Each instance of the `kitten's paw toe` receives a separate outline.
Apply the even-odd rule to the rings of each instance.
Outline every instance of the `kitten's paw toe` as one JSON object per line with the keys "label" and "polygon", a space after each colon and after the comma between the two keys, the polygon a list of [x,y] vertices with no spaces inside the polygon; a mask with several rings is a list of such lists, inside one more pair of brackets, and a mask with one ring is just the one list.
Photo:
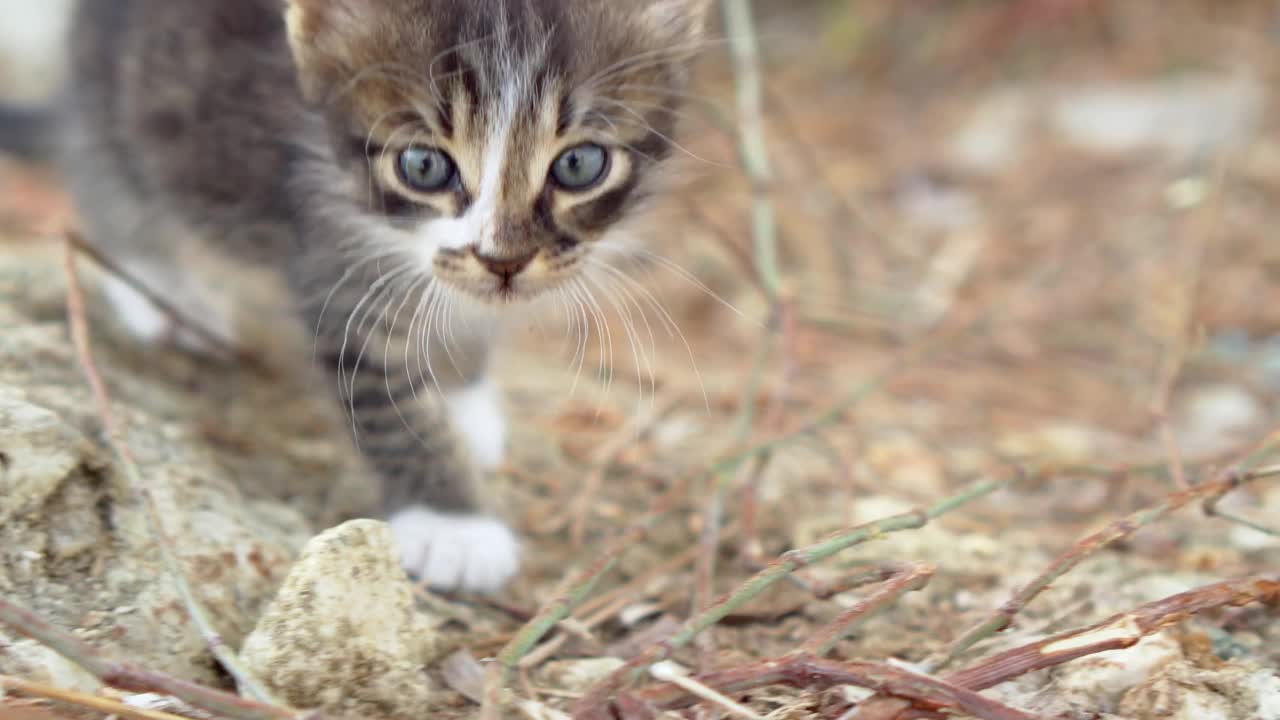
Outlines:
{"label": "kitten's paw toe", "polygon": [[492,593],[504,586],[518,572],[520,547],[515,534],[500,520],[482,515],[453,515],[440,513],[422,506],[417,506],[395,513],[388,522],[401,549],[404,568],[434,589]]}

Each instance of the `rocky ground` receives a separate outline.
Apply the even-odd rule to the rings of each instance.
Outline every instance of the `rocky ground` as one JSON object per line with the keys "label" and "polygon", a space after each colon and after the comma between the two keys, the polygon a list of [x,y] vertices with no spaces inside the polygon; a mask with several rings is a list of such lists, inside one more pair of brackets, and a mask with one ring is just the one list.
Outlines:
{"label": "rocky ground", "polygon": [[[1277,427],[1280,361],[1280,158],[1269,3],[1090,4],[1051,19],[967,8],[946,12],[766,8],[771,130],[792,322],[757,372],[770,308],[752,279],[747,185],[733,168],[733,144],[695,107],[688,187],[650,223],[652,247],[706,283],[706,292],[657,262],[635,268],[682,330],[671,336],[657,313],[638,327],[636,352],[616,319],[608,343],[588,342],[581,372],[559,317],[512,337],[502,363],[515,427],[511,460],[493,481],[528,544],[526,571],[501,598],[435,597],[414,589],[389,565],[385,534],[377,523],[337,524],[372,508],[367,483],[314,376],[277,374],[133,346],[102,312],[90,312],[96,357],[183,565],[221,634],[282,697],[297,705],[324,703],[359,717],[471,717],[477,713],[475,663],[494,656],[537,608],[563,595],[562,582],[681,480],[695,479],[649,535],[631,547],[582,611],[516,676],[523,717],[557,717],[595,680],[667,633],[706,597],[706,560],[717,560],[710,590],[727,592],[753,573],[742,546],[768,558],[818,541],[835,531],[931,504],[1012,468],[1052,468],[926,527],[862,545],[801,573],[809,588],[786,583],[736,612],[677,662],[696,670],[732,667],[792,651],[869,589],[818,598],[810,590],[870,564],[921,563],[937,568],[927,587],[903,597],[836,645],[831,657],[917,666],[995,609],[1087,534],[1209,478]],[[229,687],[186,615],[104,431],[66,329],[64,269],[49,230],[67,218],[60,196],[39,170],[4,169],[0,266],[0,597],[18,601],[112,655],[204,684]],[[1207,611],[1164,628],[1135,647],[1025,674],[986,695],[1046,718],[1280,719],[1280,622],[1273,604]],[[974,647],[958,666],[1220,580],[1278,572],[1280,536],[1206,515],[1196,502],[1091,556],[1028,605],[1011,629]],[[805,426],[863,387],[818,430],[779,445],[759,468],[754,537],[747,536],[738,492],[727,494],[716,552],[700,548],[716,489],[705,471],[740,448]],[[773,686],[734,697],[760,717],[854,716],[865,693],[843,686],[820,692]],[[93,693],[100,684],[41,645],[0,633],[0,672]],[[1271,480],[1235,491],[1221,507],[1263,525],[1280,526],[1280,484]],[[705,74],[706,99],[731,114],[728,70],[713,61]],[[14,693],[0,711],[86,714]],[[82,262],[93,310],[95,270]]]}

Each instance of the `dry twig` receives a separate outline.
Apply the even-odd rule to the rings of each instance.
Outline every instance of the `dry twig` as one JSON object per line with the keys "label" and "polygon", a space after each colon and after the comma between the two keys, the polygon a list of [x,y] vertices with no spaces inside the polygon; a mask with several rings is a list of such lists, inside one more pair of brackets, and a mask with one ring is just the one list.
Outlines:
{"label": "dry twig", "polygon": [[841,532],[824,541],[808,547],[790,551],[711,607],[687,621],[681,631],[671,639],[652,647],[592,688],[577,706],[578,715],[590,717],[608,705],[609,697],[622,686],[634,681],[646,667],[670,658],[677,651],[686,646],[702,633],[797,570],[825,560],[856,545],[895,532],[919,529],[935,519],[1017,482],[1022,476],[1015,475],[1009,478],[981,483],[928,509],[895,516]]}
{"label": "dry twig", "polygon": [[63,657],[75,663],[107,685],[128,692],[155,692],[175,697],[194,706],[233,720],[321,720],[318,714],[301,715],[292,710],[243,698],[159,673],[148,671],[128,662],[112,660],[102,655],[98,650],[67,632],[54,626],[35,614],[0,597],[0,622],[52,649]]}
{"label": "dry twig", "polygon": [[1211,481],[1174,494],[1158,505],[1131,514],[1080,540],[1069,550],[1058,557],[1044,572],[988,617],[961,635],[930,668],[935,671],[945,667],[978,642],[1009,627],[1018,613],[1056,580],[1099,551],[1132,535],[1139,530],[1196,501],[1214,501],[1244,484],[1280,474],[1280,466],[1250,471],[1263,457],[1280,443],[1280,431],[1274,431],[1248,457],[1224,469]]}
{"label": "dry twig", "polygon": [[759,47],[751,3],[747,0],[723,0],[722,8],[733,58],[738,100],[738,120],[740,127],[739,150],[743,167],[751,183],[753,195],[753,231],[755,268],[770,299],[776,302],[783,293],[783,279],[779,264],[776,211],[772,199],[773,173],[766,133],[763,109],[763,85],[759,54]]}
{"label": "dry twig", "polygon": [[524,657],[529,654],[548,633],[585,603],[598,582],[615,567],[623,554],[646,537],[656,521],[670,512],[675,503],[688,489],[689,481],[682,481],[674,484],[647,515],[623,532],[591,566],[566,583],[568,592],[548,605],[532,620],[525,625],[500,652],[486,679],[484,702],[481,717],[486,719],[497,718],[504,703],[503,691]]}
{"label": "dry twig", "polygon": [[570,505],[564,518],[551,523],[550,527],[555,528],[571,517],[570,537],[574,547],[581,547],[585,539],[587,527],[592,507],[606,476],[626,450],[642,440],[654,427],[677,407],[681,400],[677,397],[655,405],[646,405],[594,454],[591,470],[578,497]]}
{"label": "dry twig", "polygon": [[38,698],[88,710],[106,713],[112,716],[126,720],[189,720],[182,717],[164,712],[134,707],[112,698],[57,688],[40,683],[9,676],[0,676],[0,690],[16,693],[29,697]]}
{"label": "dry twig", "polygon": [[259,357],[231,343],[196,319],[189,316],[176,307],[167,299],[150,288],[106,255],[74,230],[65,230],[64,237],[78,252],[141,295],[172,322],[191,331],[220,354],[263,373],[271,373]]}
{"label": "dry twig", "polygon": [[853,628],[890,606],[907,593],[919,590],[926,586],[935,572],[935,568],[927,565],[908,564],[898,569],[883,582],[882,586],[842,613],[835,619],[814,633],[798,650],[803,653],[821,657],[827,655]]}
{"label": "dry twig", "polygon": [[972,668],[946,675],[947,681],[976,691],[990,688],[1029,672],[1054,666],[1082,657],[1106,651],[1131,647],[1144,637],[1194,614],[1227,606],[1241,606],[1257,602],[1280,603],[1280,574],[1217,583],[1144,605],[1130,612],[1121,614],[1086,628],[1061,634],[989,657]]}
{"label": "dry twig", "polygon": [[[795,653],[785,657],[699,676],[697,682],[724,694],[735,694],[762,687],[785,685],[806,688],[820,688],[850,685],[877,690],[912,701],[913,707],[931,711],[958,710],[983,720],[1034,720],[1036,716],[986,698],[973,691],[948,682],[880,663],[835,661],[804,653]],[[681,688],[665,685],[646,690],[632,699],[641,706],[673,709],[687,706],[696,700]],[[577,717],[587,720],[610,717],[603,706],[587,712],[580,712]]]}
{"label": "dry twig", "polygon": [[133,492],[138,496],[161,556],[190,616],[202,634],[212,654],[235,679],[241,691],[260,702],[271,705],[279,705],[265,688],[245,667],[235,652],[228,647],[214,628],[212,621],[198,601],[182,569],[171,540],[166,532],[154,497],[136,462],[124,431],[114,413],[108,391],[93,357],[83,291],[75,264],[77,247],[73,234],[69,233],[65,245],[64,262],[68,285],[67,296],[68,319],[77,356],[91,389],[109,444],[117,457]]}
{"label": "dry twig", "polygon": [[[947,682],[972,691],[985,690],[1034,671],[1056,666],[1097,653],[1131,647],[1145,637],[1195,614],[1228,606],[1241,606],[1258,602],[1280,603],[1280,576],[1273,575],[1248,578],[1213,584],[1150,603],[1082,629],[1066,632],[985,658],[971,668],[946,675],[943,679]],[[855,716],[859,720],[892,720],[900,717],[908,707],[901,699],[878,697],[863,703]]]}

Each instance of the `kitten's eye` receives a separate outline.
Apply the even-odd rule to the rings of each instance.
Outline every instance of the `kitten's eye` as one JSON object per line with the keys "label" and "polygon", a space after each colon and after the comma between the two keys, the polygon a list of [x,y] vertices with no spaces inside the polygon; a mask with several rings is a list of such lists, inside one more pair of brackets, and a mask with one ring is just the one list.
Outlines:
{"label": "kitten's eye", "polygon": [[557,158],[552,167],[552,177],[558,185],[567,190],[580,191],[590,189],[604,178],[608,170],[610,159],[608,151],[600,145],[592,144],[583,144],[567,150]]}
{"label": "kitten's eye", "polygon": [[427,193],[438,192],[448,189],[456,179],[457,169],[455,164],[448,154],[438,149],[427,147],[415,146],[403,150],[399,157],[398,169],[402,181],[413,190]]}

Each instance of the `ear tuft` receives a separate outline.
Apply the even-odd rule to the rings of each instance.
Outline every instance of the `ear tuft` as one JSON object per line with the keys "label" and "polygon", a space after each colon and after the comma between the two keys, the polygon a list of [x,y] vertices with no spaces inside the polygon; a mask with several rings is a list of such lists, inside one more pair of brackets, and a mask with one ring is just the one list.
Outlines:
{"label": "ear tuft", "polygon": [[285,14],[289,43],[297,65],[300,85],[306,98],[313,103],[322,100],[339,74],[353,66],[354,57],[353,38],[364,34],[371,23],[369,0],[285,0]]}
{"label": "ear tuft", "polygon": [[651,28],[673,42],[680,43],[698,42],[705,35],[713,0],[650,0],[649,6],[643,13],[644,20]]}

